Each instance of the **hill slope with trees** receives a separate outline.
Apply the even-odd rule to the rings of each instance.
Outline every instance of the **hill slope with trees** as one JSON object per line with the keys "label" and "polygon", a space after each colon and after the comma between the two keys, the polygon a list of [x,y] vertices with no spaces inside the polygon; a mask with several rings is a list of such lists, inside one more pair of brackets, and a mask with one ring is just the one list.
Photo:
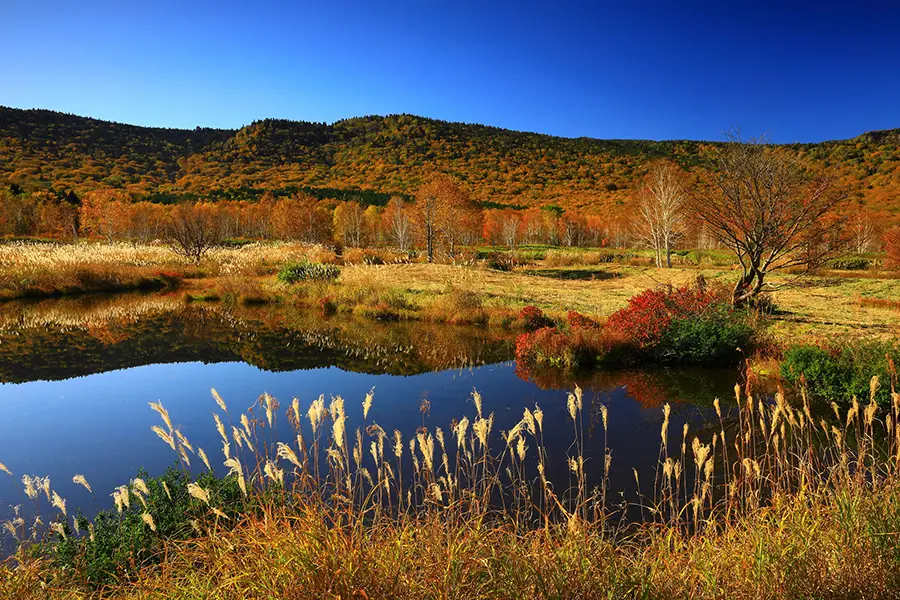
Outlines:
{"label": "hill slope with trees", "polygon": [[[22,190],[80,194],[93,189],[118,187],[138,199],[175,201],[203,197],[253,200],[269,189],[276,193],[301,189],[330,191],[329,197],[340,197],[343,190],[377,192],[368,201],[382,203],[392,194],[411,196],[432,173],[439,171],[455,176],[478,202],[526,207],[554,204],[567,208],[592,208],[625,201],[653,160],[669,157],[688,170],[704,164],[717,142],[612,140],[565,138],[403,115],[359,117],[328,124],[266,119],[236,130],[198,128],[191,130],[138,127],[43,110],[24,110],[0,107],[0,183]],[[865,133],[853,139],[791,146],[815,162],[837,171],[857,202],[890,218],[900,211],[900,129]]]}

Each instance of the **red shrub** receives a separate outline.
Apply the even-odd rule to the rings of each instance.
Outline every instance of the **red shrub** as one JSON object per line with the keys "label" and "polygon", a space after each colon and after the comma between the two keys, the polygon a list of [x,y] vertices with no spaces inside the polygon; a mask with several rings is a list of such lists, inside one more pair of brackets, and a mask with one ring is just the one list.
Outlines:
{"label": "red shrub", "polygon": [[548,327],[553,324],[551,320],[544,315],[540,308],[532,305],[524,307],[520,312],[519,317],[522,322],[524,327],[530,331],[534,331],[544,327]]}
{"label": "red shrub", "polygon": [[599,328],[580,328],[569,331],[562,331],[553,327],[543,327],[533,332],[520,335],[516,342],[516,356],[517,364],[530,365],[542,365],[567,368],[588,366],[608,360],[620,360],[627,352],[630,343],[619,332],[613,331],[608,332]]}
{"label": "red shrub", "polygon": [[889,269],[900,269],[900,227],[894,227],[885,234],[885,251],[887,255],[885,263],[885,267]]}
{"label": "red shrub", "polygon": [[627,306],[610,316],[605,325],[606,329],[619,331],[635,342],[639,347],[644,348],[655,345],[661,338],[673,320],[699,316],[714,305],[722,303],[721,294],[702,287],[667,288],[647,290],[631,298]]}

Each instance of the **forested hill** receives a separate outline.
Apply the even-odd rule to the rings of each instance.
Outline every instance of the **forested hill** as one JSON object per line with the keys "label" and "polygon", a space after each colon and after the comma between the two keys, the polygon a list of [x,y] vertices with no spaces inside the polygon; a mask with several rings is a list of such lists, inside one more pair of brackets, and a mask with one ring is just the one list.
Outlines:
{"label": "forested hill", "polygon": [[[22,188],[81,192],[100,187],[124,188],[137,197],[178,199],[204,196],[237,198],[257,196],[262,191],[304,188],[410,194],[434,171],[448,172],[460,179],[478,201],[523,206],[549,204],[588,207],[626,199],[652,159],[668,156],[690,170],[707,160],[716,142],[573,139],[402,115],[361,117],[328,124],[267,119],[236,130],[204,129],[185,130],[132,126],[43,110],[24,110],[0,107],[0,184]],[[798,145],[797,149],[819,163],[837,170],[858,201],[878,211],[900,212],[900,129],[868,132],[850,140]]]}

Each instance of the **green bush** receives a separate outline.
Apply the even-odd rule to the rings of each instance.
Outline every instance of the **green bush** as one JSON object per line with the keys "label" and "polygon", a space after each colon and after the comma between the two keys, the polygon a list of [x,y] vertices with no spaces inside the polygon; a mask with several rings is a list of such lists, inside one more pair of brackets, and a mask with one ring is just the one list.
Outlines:
{"label": "green bush", "polygon": [[661,343],[654,349],[658,360],[664,363],[668,360],[693,364],[711,364],[732,362],[739,358],[742,350],[746,350],[753,341],[755,332],[747,317],[739,312],[724,309],[699,317],[674,320],[663,335]]}
{"label": "green bush", "polygon": [[890,384],[892,375],[889,360],[900,361],[900,343],[893,341],[868,341],[849,343],[827,347],[808,345],[792,346],[786,350],[780,368],[782,377],[799,386],[801,375],[805,377],[810,392],[814,397],[838,403],[849,403],[854,395],[862,401],[869,397],[871,377],[878,376],[881,385],[875,396],[878,403],[886,405],[890,400]]}
{"label": "green bush", "polygon": [[341,272],[340,268],[334,265],[308,262],[302,262],[285,265],[278,273],[278,280],[288,284],[292,284],[301,281],[327,281],[337,279]]}
{"label": "green bush", "polygon": [[734,308],[728,301],[727,289],[711,288],[703,281],[698,281],[695,286],[679,288],[666,287],[647,290],[629,299],[628,305],[610,316],[605,323],[605,329],[618,331],[638,349],[642,359],[651,362],[675,362],[685,364],[708,364],[734,362],[740,358],[742,350],[748,350],[756,342],[752,316],[748,312]]}
{"label": "green bush", "polygon": [[838,270],[868,270],[873,264],[873,260],[859,256],[850,256],[848,257],[837,258],[829,261],[829,267]]}
{"label": "green bush", "polygon": [[[150,493],[145,499],[146,509],[135,492],[129,491],[130,505],[120,513],[113,511],[101,511],[94,520],[92,535],[84,535],[90,524],[82,514],[75,516],[83,535],[76,536],[71,523],[64,521],[65,537],[53,536],[38,549],[46,552],[57,566],[75,573],[86,585],[94,587],[110,584],[160,559],[160,549],[165,540],[185,540],[197,535],[191,520],[203,522],[211,512],[206,506],[188,494],[187,485],[191,480],[184,471],[171,467],[161,477],[151,478],[141,471],[138,475],[144,480]],[[236,479],[232,475],[220,480],[208,472],[197,477],[197,483],[210,491],[211,502],[231,518],[235,518],[244,511],[243,498]],[[143,512],[150,513],[158,530],[154,533],[141,517]]]}

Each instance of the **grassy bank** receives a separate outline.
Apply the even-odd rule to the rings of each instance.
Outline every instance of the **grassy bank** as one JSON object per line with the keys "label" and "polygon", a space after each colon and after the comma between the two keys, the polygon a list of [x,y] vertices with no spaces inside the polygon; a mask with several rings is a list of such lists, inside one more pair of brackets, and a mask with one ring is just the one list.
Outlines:
{"label": "grassy bank", "polygon": [[[698,433],[670,428],[670,408],[664,405],[658,463],[653,481],[638,482],[627,497],[607,487],[611,461],[628,459],[606,453],[605,465],[585,462],[585,429],[596,414],[602,432],[615,427],[604,404],[586,405],[579,390],[569,396],[566,409],[573,439],[564,456],[551,456],[544,444],[544,416],[539,406],[526,411],[511,431],[494,432],[494,415],[476,392],[472,408],[444,428],[425,422],[415,434],[387,433],[376,424],[377,402],[371,394],[362,401],[362,421],[353,426],[343,398],[319,399],[305,407],[295,400],[284,410],[273,397],[264,394],[251,412],[238,415],[216,394],[216,424],[224,446],[218,460],[190,444],[161,404],[152,405],[162,421],[153,430],[173,449],[183,468],[159,479],[138,477],[112,494],[117,508],[92,520],[70,517],[75,512],[42,479],[23,478],[30,503],[5,527],[20,539],[20,552],[0,568],[0,590],[8,597],[77,598],[100,594],[121,598],[512,598],[895,598],[900,591],[900,435],[894,426],[900,417],[900,394],[883,410],[873,401],[880,381],[873,379],[871,401],[830,417],[815,415],[805,397],[794,407],[779,393],[770,404],[737,389],[733,405],[716,402],[713,423]],[[28,512],[43,505],[60,513],[47,535]],[[568,480],[549,481],[546,466],[560,458],[569,464]],[[210,464],[223,462],[229,474],[212,478]]]}
{"label": "grassy bank", "polygon": [[190,289],[212,282],[217,286],[249,285],[256,279],[272,275],[286,262],[303,259],[310,255],[310,248],[295,244],[271,243],[267,244],[257,243],[234,247],[224,247],[214,250],[199,264],[187,261],[164,245],[137,245],[122,243],[85,242],[74,244],[41,244],[18,242],[0,245],[0,299],[10,299],[121,291],[162,284],[172,287],[183,285]]}
{"label": "grassy bank", "polygon": [[[287,302],[335,312],[350,312],[369,317],[506,324],[524,307],[533,304],[561,323],[570,310],[601,320],[625,306],[630,298],[647,289],[668,285],[684,287],[701,275],[711,283],[733,284],[736,268],[717,252],[685,253],[674,269],[657,269],[645,264],[648,259],[640,251],[525,249],[508,272],[493,268],[495,251],[488,249],[470,252],[457,264],[426,264],[421,258],[384,250],[345,249],[341,256],[324,247],[276,242],[238,245],[214,250],[198,264],[186,261],[164,246],[83,242],[75,245],[14,243],[0,245],[0,299],[181,284],[188,300],[248,303]],[[775,312],[770,329],[776,339],[794,341],[838,334],[865,335],[896,335],[898,320],[890,302],[900,296],[900,281],[891,274],[868,270],[831,270],[796,281],[795,274],[773,275]],[[274,277],[286,265],[305,261],[339,266],[342,272],[336,281],[283,285]]]}

